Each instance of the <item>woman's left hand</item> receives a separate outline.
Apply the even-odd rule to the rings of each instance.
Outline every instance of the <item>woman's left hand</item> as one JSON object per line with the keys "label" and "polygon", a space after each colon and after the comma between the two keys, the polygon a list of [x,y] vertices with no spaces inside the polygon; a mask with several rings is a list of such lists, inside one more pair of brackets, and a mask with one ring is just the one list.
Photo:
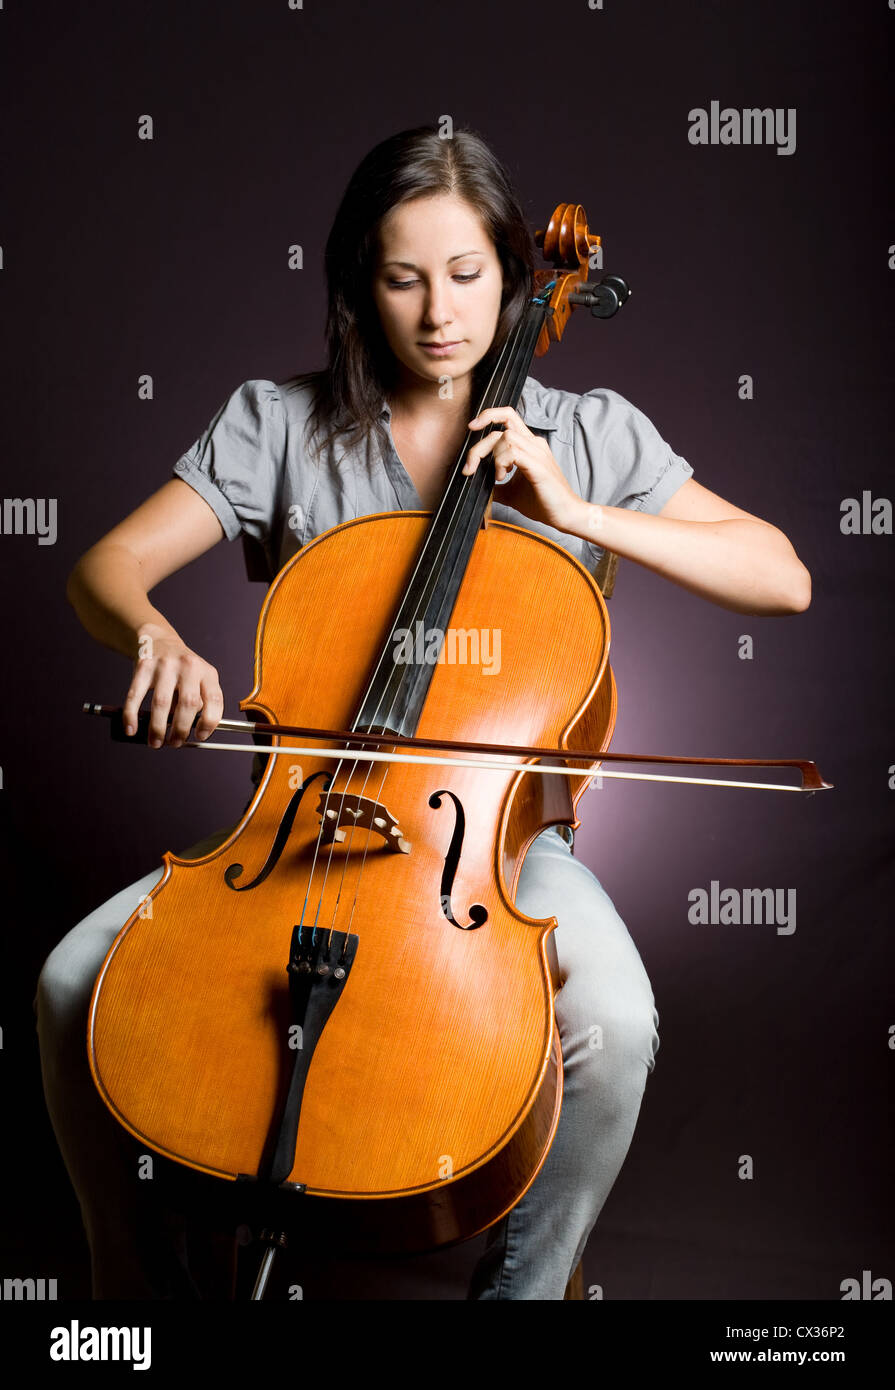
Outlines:
{"label": "woman's left hand", "polygon": [[516,475],[494,495],[495,499],[529,517],[564,532],[574,533],[575,518],[585,504],[569,485],[545,440],[530,431],[512,407],[488,408],[469,421],[469,429],[482,429],[490,423],[502,425],[503,429],[494,430],[470,447],[462,472],[472,475],[483,458],[490,453],[494,462],[496,483],[502,483],[515,465]]}

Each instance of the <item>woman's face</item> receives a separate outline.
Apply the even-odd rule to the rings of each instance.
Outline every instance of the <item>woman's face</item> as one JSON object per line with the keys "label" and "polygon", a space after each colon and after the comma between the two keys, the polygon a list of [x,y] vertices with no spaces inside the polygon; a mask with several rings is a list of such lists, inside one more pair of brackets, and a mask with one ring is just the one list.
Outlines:
{"label": "woman's face", "polygon": [[400,365],[399,373],[406,385],[421,380],[436,383],[447,375],[457,388],[490,348],[497,326],[503,289],[503,276],[496,249],[477,212],[469,203],[452,194],[416,198],[391,210],[380,228],[379,255],[374,274],[373,294],[386,340]]}

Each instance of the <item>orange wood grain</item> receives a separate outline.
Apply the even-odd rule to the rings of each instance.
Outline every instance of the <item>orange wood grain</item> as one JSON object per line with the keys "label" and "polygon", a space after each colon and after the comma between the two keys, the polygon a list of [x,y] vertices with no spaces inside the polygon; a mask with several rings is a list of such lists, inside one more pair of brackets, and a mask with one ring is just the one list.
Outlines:
{"label": "orange wood grain", "polygon": [[[359,935],[355,965],[313,1055],[303,1100],[291,1181],[383,1248],[423,1248],[472,1235],[511,1208],[534,1179],[550,1147],[561,1101],[561,1060],[553,1015],[555,918],[539,922],[516,911],[511,899],[527,847],[546,824],[575,823],[575,805],[587,780],[461,768],[342,763],[334,787],[384,802],[411,844],[410,854],[391,854],[377,836],[359,828],[317,854],[319,779],[303,800],[281,859],[269,878],[252,891],[234,892],[224,881],[226,866],[239,861],[247,883],[263,865],[297,778],[292,758],[270,758],[262,784],[231,839],[200,861],[165,855],[165,875],[151,894],[151,916],[136,914],[123,926],[102,967],[91,1005],[88,1044],[93,1077],[110,1110],[141,1142],[199,1171],[227,1178],[256,1173],[292,1064],[287,967],[292,927],[299,919]],[[560,547],[521,528],[490,522],[477,540],[450,625],[459,629],[500,628],[501,671],[460,663],[437,664],[417,732],[422,736],[606,748],[615,722],[615,690],[608,664],[609,628],[605,605],[593,578]],[[340,525],[305,547],[285,566],[267,594],[256,638],[254,690],[241,706],[278,722],[347,728],[361,699],[430,519],[426,513],[388,513]],[[474,931],[457,930],[439,906],[442,868],[455,820],[449,798],[433,810],[429,795],[447,787],[462,801],[467,829],[451,900],[457,920],[468,922],[471,903],[485,904],[489,920]],[[331,759],[302,759],[301,775],[336,766]]]}

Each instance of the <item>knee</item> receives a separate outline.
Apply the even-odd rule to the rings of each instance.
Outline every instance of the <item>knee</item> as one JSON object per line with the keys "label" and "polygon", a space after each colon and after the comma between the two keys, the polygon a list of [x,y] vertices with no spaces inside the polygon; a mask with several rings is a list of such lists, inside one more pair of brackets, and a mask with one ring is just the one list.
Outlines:
{"label": "knee", "polygon": [[44,1041],[52,1034],[67,1035],[74,1031],[84,1032],[95,978],[95,971],[79,971],[62,941],[50,954],[44,963],[38,978],[34,1003],[38,1032]]}
{"label": "knee", "polygon": [[648,1073],[653,1070],[659,1045],[658,1028],[658,1015],[651,993],[627,1000],[623,1009],[614,1004],[611,1008],[604,1008],[587,1026],[586,1050],[595,1055],[604,1067],[621,1076],[642,1065]]}
{"label": "knee", "polygon": [[653,1071],[659,1044],[658,1015],[648,981],[643,988],[609,996],[588,991],[584,998],[562,1001],[567,985],[556,995],[556,1016],[560,1031],[567,1086],[598,1087],[608,1094],[617,1096],[622,1104],[642,1094],[648,1074]]}

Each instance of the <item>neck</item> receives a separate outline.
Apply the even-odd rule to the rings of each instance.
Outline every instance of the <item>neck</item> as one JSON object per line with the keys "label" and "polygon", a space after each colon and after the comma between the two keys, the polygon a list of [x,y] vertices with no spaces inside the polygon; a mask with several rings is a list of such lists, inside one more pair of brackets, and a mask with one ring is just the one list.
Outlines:
{"label": "neck", "polygon": [[393,415],[397,413],[406,420],[418,421],[432,416],[437,412],[441,420],[454,422],[467,421],[472,413],[472,383],[469,373],[453,384],[453,394],[448,397],[439,397],[440,383],[409,375],[400,379],[388,394],[388,399]]}

